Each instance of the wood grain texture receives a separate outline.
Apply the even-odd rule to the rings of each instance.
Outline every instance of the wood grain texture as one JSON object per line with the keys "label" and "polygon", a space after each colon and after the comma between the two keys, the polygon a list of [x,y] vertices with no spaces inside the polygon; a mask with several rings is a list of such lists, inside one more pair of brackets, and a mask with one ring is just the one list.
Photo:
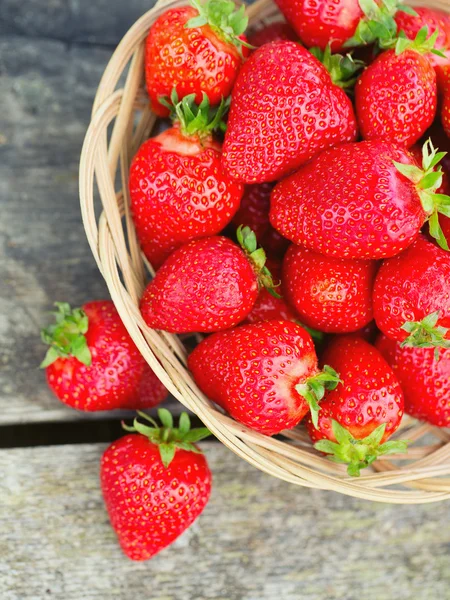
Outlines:
{"label": "wood grain texture", "polygon": [[[69,46],[57,41],[28,39],[16,36],[0,37],[0,282],[0,424],[73,419],[86,416],[63,406],[51,395],[45,383],[44,373],[37,368],[46,350],[39,338],[39,328],[49,320],[47,313],[55,300],[80,304],[87,300],[108,297],[106,288],[90,252],[81,220],[78,196],[78,160],[97,85],[111,52],[103,48]],[[27,1],[16,5],[30,6]]]}
{"label": "wood grain texture", "polygon": [[349,600],[417,600],[446,599],[450,597],[450,503],[405,507],[373,504],[330,493],[295,488],[260,473],[218,444],[204,443],[204,447],[214,475],[212,498],[203,515],[175,544],[147,563],[132,563],[121,553],[103,507],[98,482],[98,465],[104,445],[88,445],[32,448],[0,451],[0,530],[0,597],[4,600],[43,600],[47,598],[70,600],[127,600],[134,598],[157,600]]}

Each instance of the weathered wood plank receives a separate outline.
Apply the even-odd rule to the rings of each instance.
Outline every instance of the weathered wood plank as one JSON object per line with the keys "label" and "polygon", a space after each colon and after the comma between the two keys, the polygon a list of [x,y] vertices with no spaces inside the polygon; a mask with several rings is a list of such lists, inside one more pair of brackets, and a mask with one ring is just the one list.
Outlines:
{"label": "weathered wood plank", "polygon": [[198,522],[172,546],[148,563],[133,563],[122,555],[104,510],[98,484],[98,463],[104,445],[46,447],[0,451],[0,530],[0,595],[3,600],[40,600],[48,597],[69,600],[91,600],[143,598],[155,600],[272,600],[277,597],[286,600],[383,600],[394,597],[398,600],[448,599],[450,587],[450,532],[449,528],[450,504],[401,507],[368,503],[329,493],[302,489],[280,482],[255,470],[218,444],[206,443],[204,447],[214,474],[214,487],[210,503]]}
{"label": "weathered wood plank", "polygon": [[39,328],[46,323],[53,301],[64,300],[76,305],[90,299],[107,297],[106,288],[94,262],[82,226],[78,196],[78,161],[83,139],[89,120],[92,103],[97,85],[111,52],[104,49],[85,47],[69,47],[61,42],[10,37],[0,40],[0,257],[0,424],[69,419],[78,414],[60,404],[47,389],[43,373],[37,368],[46,349],[39,340]]}

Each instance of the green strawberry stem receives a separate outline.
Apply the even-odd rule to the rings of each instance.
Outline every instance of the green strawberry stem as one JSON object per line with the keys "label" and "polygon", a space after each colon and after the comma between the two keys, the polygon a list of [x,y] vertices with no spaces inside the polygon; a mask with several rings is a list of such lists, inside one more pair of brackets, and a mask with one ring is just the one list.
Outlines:
{"label": "green strawberry stem", "polygon": [[138,433],[148,438],[151,443],[158,445],[162,463],[166,469],[173,460],[177,448],[196,453],[202,453],[194,444],[212,434],[207,428],[199,428],[191,429],[190,419],[188,414],[184,412],[180,415],[178,427],[174,427],[173,417],[167,409],[161,408],[158,411],[158,416],[163,426],[159,427],[155,420],[148,415],[140,411],[137,411],[138,416],[146,422],[142,424],[136,417],[131,427],[122,422],[122,426],[126,431]]}
{"label": "green strawberry stem", "polygon": [[256,236],[249,226],[240,225],[237,230],[236,234],[237,240],[256,272],[258,277],[258,282],[260,287],[265,287],[271,295],[277,298],[282,297],[274,290],[279,284],[275,285],[273,278],[269,270],[265,265],[266,261],[266,254],[262,247],[258,247]]}
{"label": "green strawberry stem", "polygon": [[185,27],[188,28],[195,28],[209,25],[219,38],[236,46],[242,55],[242,46],[253,48],[252,46],[240,38],[247,28],[248,22],[248,18],[245,13],[245,6],[241,5],[238,9],[232,0],[207,0],[202,3],[198,0],[190,0],[190,4],[200,13],[195,17],[189,20]]}
{"label": "green strawberry stem", "polygon": [[446,57],[444,53],[435,47],[436,42],[440,32],[437,28],[435,32],[428,37],[429,31],[427,26],[425,26],[419,30],[414,40],[407,38],[407,37],[404,31],[400,31],[397,37],[393,38],[390,43],[386,43],[383,47],[386,49],[391,48],[395,49],[396,54],[400,54],[408,49],[413,50],[421,54],[432,53],[442,57]]}
{"label": "green strawberry stem", "polygon": [[85,335],[88,329],[88,317],[81,308],[72,309],[68,303],[55,302],[57,309],[53,314],[56,322],[41,331],[41,338],[44,343],[50,346],[43,361],[40,365],[40,368],[46,368],[59,358],[65,358],[74,357],[82,363],[89,366],[92,359]]}
{"label": "green strawberry stem", "polygon": [[354,60],[351,54],[342,55],[340,54],[332,54],[330,45],[328,44],[324,51],[317,47],[310,48],[310,52],[323,64],[328,71],[334,84],[346,90],[353,88],[358,78],[358,72],[365,67],[365,63],[360,60]]}
{"label": "green strawberry stem", "polygon": [[329,455],[330,460],[337,463],[342,463],[348,465],[347,471],[350,476],[357,477],[360,475],[360,470],[367,467],[373,463],[379,456],[397,453],[403,453],[407,451],[408,441],[404,440],[390,441],[380,444],[386,430],[386,423],[381,424],[368,436],[362,439],[357,439],[353,437],[351,433],[336,421],[332,419],[332,428],[336,443],[329,440],[321,440],[315,443],[314,448]]}
{"label": "green strawberry stem", "polygon": [[296,391],[306,400],[310,408],[311,418],[315,428],[318,429],[318,418],[320,407],[319,402],[323,399],[326,390],[334,390],[340,382],[339,375],[332,367],[325,365],[322,371],[311,377],[304,382],[295,386]]}
{"label": "green strawberry stem", "polygon": [[439,310],[425,317],[422,321],[416,322],[410,321],[403,324],[401,328],[410,334],[402,343],[401,346],[406,346],[424,348],[436,348],[435,355],[437,359],[439,348],[450,348],[450,340],[446,339],[449,329],[441,326],[437,326],[437,322],[439,318]]}
{"label": "green strawberry stem", "polygon": [[359,0],[360,7],[364,14],[364,18],[360,21],[353,37],[348,40],[343,47],[349,47],[364,46],[376,43],[382,48],[388,47],[397,36],[397,26],[394,16],[400,11],[416,16],[418,15],[412,8],[402,3],[398,0],[381,0],[381,3],[374,0]]}
{"label": "green strawberry stem", "polygon": [[195,94],[186,95],[180,102],[175,87],[172,91],[170,99],[167,97],[159,97],[159,102],[171,111],[171,118],[174,124],[178,123],[184,136],[188,137],[195,136],[202,138],[208,137],[214,132],[219,130],[223,131],[226,127],[223,119],[229,109],[231,98],[223,99],[218,107],[211,107],[207,96],[203,91],[203,97],[202,101],[199,105],[195,103]]}
{"label": "green strawberry stem", "polygon": [[436,193],[436,191],[442,184],[443,175],[442,168],[439,164],[446,154],[435,149],[429,138],[422,147],[422,168],[412,165],[407,165],[394,161],[395,166],[399,172],[415,184],[418,193],[424,210],[428,217],[430,229],[430,233],[437,241],[441,248],[448,251],[449,247],[446,239],[439,223],[439,213],[450,217],[450,196]]}

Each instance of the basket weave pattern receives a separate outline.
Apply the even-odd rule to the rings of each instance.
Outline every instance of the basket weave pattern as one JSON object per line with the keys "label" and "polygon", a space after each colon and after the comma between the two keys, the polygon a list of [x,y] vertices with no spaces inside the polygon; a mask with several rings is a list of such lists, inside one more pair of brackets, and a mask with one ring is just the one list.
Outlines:
{"label": "basket weave pattern", "polygon": [[[155,7],[138,20],[122,40],[109,62],[98,89],[92,112],[92,120],[86,135],[80,162],[80,201],[85,229],[94,256],[123,322],[143,356],[170,392],[186,407],[195,413],[219,440],[242,458],[261,470],[280,479],[300,486],[330,490],[375,501],[397,503],[422,503],[450,499],[450,460],[450,432],[405,417],[397,436],[412,441],[407,455],[381,458],[359,478],[351,478],[346,473],[345,466],[334,464],[314,450],[307,434],[301,427],[284,432],[284,441],[273,439],[250,430],[225,415],[200,392],[186,367],[187,352],[178,336],[149,329],[143,321],[138,306],[151,267],[141,254],[129,211],[128,172],[130,161],[143,141],[149,137],[156,120],[149,108],[144,85],[144,42],[150,26],[168,8],[185,5],[185,0],[160,0]],[[259,0],[248,8],[251,26],[257,28],[280,17],[272,0]],[[449,11],[448,0],[430,0],[426,5]],[[100,218],[96,218],[95,204],[97,189],[103,209]],[[118,86],[125,73],[123,88]]]}

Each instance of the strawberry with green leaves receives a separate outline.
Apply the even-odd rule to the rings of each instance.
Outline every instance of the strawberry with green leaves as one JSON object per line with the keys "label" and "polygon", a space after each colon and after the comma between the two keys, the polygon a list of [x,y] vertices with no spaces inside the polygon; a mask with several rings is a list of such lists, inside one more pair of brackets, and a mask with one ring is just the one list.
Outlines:
{"label": "strawberry with green leaves", "polygon": [[225,237],[215,236],[194,241],[174,251],[157,272],[155,277],[148,285],[141,300],[140,306],[143,318],[149,327],[175,333],[203,332],[208,333],[233,327],[246,318],[254,306],[260,290],[263,286],[272,289],[274,285],[270,273],[265,265],[266,259],[264,250],[257,247],[256,235],[248,228],[238,228],[237,235],[240,246]]}
{"label": "strawberry with green leaves", "polygon": [[434,348],[425,348],[406,346],[381,334],[376,341],[376,347],[382,354],[393,370],[402,387],[405,398],[405,413],[438,427],[450,427],[450,348],[438,348],[437,357]]}
{"label": "strawberry with green leaves", "polygon": [[321,402],[318,423],[308,419],[307,424],[308,431],[316,449],[329,455],[332,461],[348,465],[348,473],[352,476],[359,476],[361,469],[370,465],[381,455],[406,452],[407,444],[403,441],[387,441],[400,425],[404,410],[404,401],[402,389],[392,369],[377,350],[367,342],[355,335],[335,337],[324,353],[323,360],[339,372],[340,382],[335,389],[327,392]]}
{"label": "strawberry with green leaves", "polygon": [[209,435],[207,428],[191,429],[187,413],[181,414],[178,427],[174,427],[172,416],[166,409],[160,409],[158,413],[162,426],[143,413],[138,413],[141,420],[135,418],[133,427],[124,426],[130,433],[110,445],[104,453],[101,460],[100,477],[102,492],[111,523],[124,553],[131,559],[137,561],[148,560],[177,539],[198,517],[207,505],[211,490],[211,474],[205,457],[195,443]]}
{"label": "strawberry with green leaves", "polygon": [[322,153],[289,177],[277,184],[272,192],[270,218],[272,225],[285,237],[298,244],[325,255],[341,258],[374,259],[394,256],[409,246],[418,235],[424,223],[429,219],[431,234],[446,248],[446,243],[439,225],[439,214],[450,215],[450,197],[436,193],[442,183],[442,172],[438,164],[445,154],[438,152],[429,141],[424,145],[422,169],[418,166],[412,154],[400,146],[384,141],[365,142],[342,145]]}
{"label": "strawberry with green leaves", "polygon": [[160,116],[166,116],[170,113],[160,99],[169,97],[175,88],[179,98],[194,94],[197,103],[201,102],[205,93],[211,105],[217,105],[229,95],[244,57],[246,41],[243,35],[248,22],[243,5],[237,10],[235,4],[229,0],[208,0],[202,4],[199,0],[191,0],[191,5],[166,10],[153,24],[146,40],[145,61],[146,84],[153,110]]}
{"label": "strawberry with green leaves", "polygon": [[374,43],[381,38],[392,35],[396,32],[396,24],[394,18],[397,11],[406,11],[410,14],[413,10],[396,0],[276,0],[277,5],[298,34],[302,42],[308,47],[318,46],[323,50],[329,43],[333,52],[338,52],[346,47],[363,46]]}
{"label": "strawberry with green leaves", "polygon": [[340,87],[334,82],[325,67],[306,49],[291,41],[280,41],[267,44],[253,52],[241,69],[232,92],[231,106],[223,149],[222,165],[230,178],[244,183],[260,183],[277,180],[293,171],[320,151],[340,143],[355,140],[357,134],[356,121],[351,101]]}
{"label": "strawberry with green leaves", "polygon": [[266,435],[274,435],[295,426],[311,411],[311,418],[316,424],[320,409],[320,403],[326,389],[334,389],[339,381],[339,375],[327,365],[320,372],[312,337],[302,326],[289,321],[269,321],[248,325],[243,325],[228,331],[216,333],[205,338],[189,356],[188,366],[199,388],[212,400],[227,411],[233,418],[250,428]]}
{"label": "strawberry with green leaves", "polygon": [[374,313],[377,326],[385,335],[406,345],[421,347],[450,347],[450,253],[441,249],[420,235],[410,247],[399,255],[384,261],[377,274],[373,290]]}
{"label": "strawberry with green leaves", "polygon": [[308,326],[326,333],[338,333],[353,332],[367,325],[373,319],[372,290],[378,263],[372,261],[341,259],[322,255],[300,246],[291,245],[283,261],[282,289],[287,300],[296,310],[302,323]]}
{"label": "strawberry with green leaves", "polygon": [[230,222],[238,208],[244,189],[241,184],[231,181],[222,168],[220,144],[214,140],[212,133],[220,127],[222,117],[226,109],[226,103],[222,103],[218,110],[211,109],[206,95],[199,106],[195,105],[193,96],[187,96],[178,104],[176,94],[172,94],[174,127],[144,142],[133,159],[130,169],[129,186],[132,213],[137,235],[144,253],[155,268],[159,267],[173,250],[192,240],[218,233]]}
{"label": "strawberry with green leaves", "polygon": [[61,402],[79,410],[87,411],[150,408],[162,402],[167,395],[167,391],[141,355],[128,333],[111,301],[103,300],[85,303],[81,308],[73,309],[66,303],[56,303],[55,323],[42,330],[42,340],[50,346],[41,367],[45,368],[47,380],[50,388]]}
{"label": "strawberry with green leaves", "polygon": [[419,140],[433,122],[437,107],[437,84],[436,73],[425,54],[430,52],[442,54],[433,47],[438,36],[438,31],[428,38],[428,29],[425,27],[418,32],[415,40],[409,40],[405,37],[400,36],[392,42],[394,48],[381,53],[364,71],[358,80],[355,90],[356,110],[360,132],[364,139],[389,141],[409,147]]}

